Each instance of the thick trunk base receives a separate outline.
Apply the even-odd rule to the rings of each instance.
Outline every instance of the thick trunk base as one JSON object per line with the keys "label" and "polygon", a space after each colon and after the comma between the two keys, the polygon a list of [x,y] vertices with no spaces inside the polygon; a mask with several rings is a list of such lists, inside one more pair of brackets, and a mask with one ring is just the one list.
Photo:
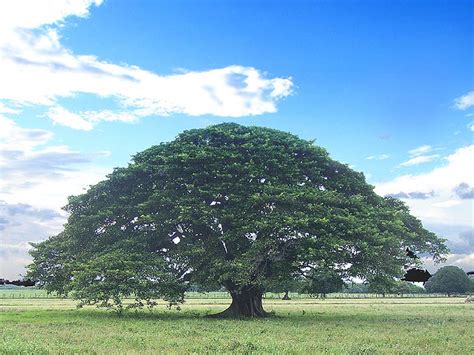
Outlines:
{"label": "thick trunk base", "polygon": [[231,290],[232,301],[231,305],[225,310],[217,314],[211,315],[208,317],[215,318],[261,318],[270,316],[270,314],[263,309],[262,298],[263,293],[247,289],[243,289],[238,292],[237,291],[233,292]]}
{"label": "thick trunk base", "polygon": [[291,300],[291,298],[289,296],[289,291],[286,291],[283,297],[282,296],[282,300]]}

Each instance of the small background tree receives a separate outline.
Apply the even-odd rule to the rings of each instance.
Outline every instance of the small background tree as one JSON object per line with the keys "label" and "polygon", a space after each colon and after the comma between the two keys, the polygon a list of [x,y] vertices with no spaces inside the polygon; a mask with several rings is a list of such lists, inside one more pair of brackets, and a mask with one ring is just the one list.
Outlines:
{"label": "small background tree", "polygon": [[344,283],[339,274],[334,271],[330,270],[318,270],[320,271],[315,271],[309,275],[302,289],[304,293],[308,293],[320,298],[324,299],[328,293],[338,292],[342,290]]}
{"label": "small background tree", "polygon": [[454,266],[446,266],[441,268],[426,282],[425,287],[428,293],[442,293],[450,295],[458,293],[465,293],[469,291],[471,287],[471,282],[466,274],[463,270],[458,267]]}
{"label": "small background tree", "polygon": [[365,283],[347,282],[349,283],[345,283],[343,286],[342,292],[347,293],[357,293],[359,294],[368,293],[368,285]]}
{"label": "small background tree", "polygon": [[390,293],[394,293],[395,289],[396,289],[397,283],[394,278],[387,275],[374,275],[368,279],[368,289],[370,293],[381,294],[385,297],[385,295]]}
{"label": "small background tree", "polygon": [[393,292],[401,295],[406,294],[422,294],[427,293],[425,289],[421,287],[405,281],[397,281],[393,289]]}
{"label": "small background tree", "polygon": [[283,293],[282,300],[289,300],[291,299],[289,295],[290,292],[294,292],[298,293],[303,291],[304,283],[303,278],[295,276],[293,277],[289,276],[291,277],[274,280],[268,283],[265,289],[269,292],[279,293]]}

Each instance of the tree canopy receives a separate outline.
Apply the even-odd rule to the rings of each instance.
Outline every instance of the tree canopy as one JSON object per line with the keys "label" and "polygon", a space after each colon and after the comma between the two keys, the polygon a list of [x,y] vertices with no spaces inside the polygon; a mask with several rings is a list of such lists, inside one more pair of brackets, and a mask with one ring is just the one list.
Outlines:
{"label": "tree canopy", "polygon": [[441,268],[426,282],[425,286],[426,290],[430,293],[442,293],[450,295],[456,293],[465,293],[472,290],[472,282],[464,271],[458,267],[454,266],[446,266]]}
{"label": "tree canopy", "polygon": [[66,294],[70,293],[84,304],[122,307],[122,298],[132,296],[136,298],[134,306],[153,305],[153,299],[162,298],[174,303],[183,301],[183,295],[190,283],[223,285],[233,297],[232,306],[222,315],[243,316],[265,316],[260,298],[268,285],[282,279],[301,278],[309,279],[329,272],[343,279],[354,277],[365,279],[402,276],[404,268],[417,262],[406,255],[406,247],[417,253],[429,253],[438,261],[447,251],[443,241],[423,227],[420,221],[412,216],[404,203],[394,198],[377,196],[362,174],[330,158],[326,150],[288,133],[261,127],[248,127],[230,123],[182,132],[174,141],[157,145],[135,155],[128,167],[115,169],[105,180],[91,187],[82,195],[70,197],[65,209],[70,215],[62,232],[35,246],[29,274],[48,290]]}

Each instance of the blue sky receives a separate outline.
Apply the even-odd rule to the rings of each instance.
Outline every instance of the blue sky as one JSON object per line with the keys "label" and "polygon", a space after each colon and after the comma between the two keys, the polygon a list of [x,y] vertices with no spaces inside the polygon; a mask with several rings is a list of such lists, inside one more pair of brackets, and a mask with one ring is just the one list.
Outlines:
{"label": "blue sky", "polygon": [[474,175],[468,168],[474,157],[473,1],[374,1],[171,1],[79,0],[74,2],[50,0],[49,6],[26,0],[3,2],[0,6],[0,68],[0,160],[1,181],[0,186],[0,253],[12,266],[0,263],[3,272],[14,276],[28,260],[26,241],[43,239],[60,229],[65,217],[60,210],[68,194],[81,192],[84,187],[101,179],[112,167],[125,165],[133,154],[159,142],[172,140],[182,130],[228,121],[276,128],[296,134],[326,148],[333,157],[363,172],[380,194],[392,194],[403,198],[429,228],[449,238],[453,252],[450,262],[474,270],[473,198],[474,194]]}
{"label": "blue sky", "polygon": [[[472,140],[464,113],[452,109],[453,100],[472,89],[473,56],[472,47],[472,1],[424,1],[404,2],[382,1],[306,1],[286,2],[254,1],[139,1],[134,7],[130,1],[106,1],[101,6],[92,9],[88,19],[73,19],[63,33],[65,46],[81,54],[93,54],[106,61],[132,64],[163,75],[168,75],[182,68],[189,70],[206,70],[234,65],[251,66],[266,72],[271,76],[292,77],[295,86],[293,95],[279,104],[278,112],[233,120],[246,124],[263,125],[292,132],[308,139],[315,139],[335,157],[383,179],[391,177],[390,169],[393,161],[380,162],[366,161],[364,157],[376,154],[390,154],[396,162],[404,161],[408,150],[425,143],[451,150]],[[169,119],[146,118],[138,125],[105,125],[101,128],[111,133],[105,135],[99,130],[80,134],[70,132],[69,145],[82,150],[86,139],[91,149],[112,150],[111,164],[124,164],[130,154],[157,142],[171,140],[183,129],[221,122],[227,119],[208,115],[192,118],[177,114]],[[124,130],[141,143],[123,146]],[[71,108],[80,108],[87,103],[82,100],[67,100]],[[48,130],[56,127],[44,125]]]}

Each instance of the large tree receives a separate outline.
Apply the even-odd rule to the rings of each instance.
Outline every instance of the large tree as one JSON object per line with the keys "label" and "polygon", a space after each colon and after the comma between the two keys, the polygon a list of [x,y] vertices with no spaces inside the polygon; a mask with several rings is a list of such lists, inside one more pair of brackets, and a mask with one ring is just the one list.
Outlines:
{"label": "large tree", "polygon": [[66,294],[70,293],[84,304],[122,307],[122,298],[135,296],[135,306],[141,306],[158,298],[164,298],[172,303],[181,302],[189,283],[223,285],[232,295],[232,305],[221,315],[238,316],[266,316],[262,303],[262,295],[267,285],[278,280],[299,277],[311,280],[312,276],[330,272],[342,278],[365,278],[402,276],[404,267],[414,263],[405,253],[406,247],[418,253],[429,253],[439,260],[446,251],[443,241],[423,227],[402,202],[394,198],[378,196],[366,182],[363,175],[332,159],[324,149],[288,133],[260,127],[247,127],[232,123],[185,131],[172,142],[159,144],[135,155],[128,167],[115,169],[105,180],[93,186],[84,194],[70,198],[65,209],[70,215],[63,232],[35,246],[30,273],[46,289]]}

